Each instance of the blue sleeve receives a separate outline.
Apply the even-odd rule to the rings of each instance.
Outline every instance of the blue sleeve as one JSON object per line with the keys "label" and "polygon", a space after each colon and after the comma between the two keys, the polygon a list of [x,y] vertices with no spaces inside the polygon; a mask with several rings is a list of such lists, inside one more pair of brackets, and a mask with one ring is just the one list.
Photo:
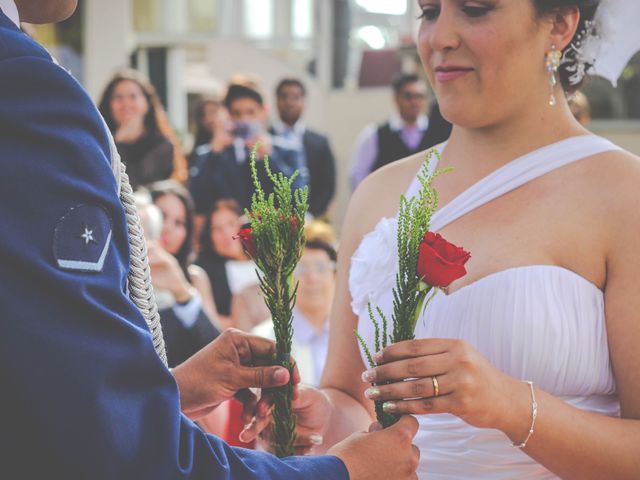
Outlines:
{"label": "blue sleeve", "polygon": [[[173,378],[155,354],[145,322],[126,294],[126,280],[129,255],[124,217],[109,164],[107,138],[95,108],[80,86],[61,68],[41,56],[6,57],[0,57],[0,285],[0,382],[0,470],[2,478],[181,479],[301,479],[348,478],[344,465],[336,457],[299,457],[281,461],[269,455],[232,447],[205,433],[180,413],[178,390]],[[74,235],[56,236],[68,213],[83,205],[104,216],[110,235],[99,272],[63,269],[58,262],[59,252],[74,253],[65,243],[79,240]],[[2,28],[0,39],[5,55],[11,39]]]}

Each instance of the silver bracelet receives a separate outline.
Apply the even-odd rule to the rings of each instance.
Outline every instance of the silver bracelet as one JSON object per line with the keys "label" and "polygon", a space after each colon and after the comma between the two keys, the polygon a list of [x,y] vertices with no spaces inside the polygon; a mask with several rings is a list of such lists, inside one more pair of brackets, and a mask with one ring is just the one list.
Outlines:
{"label": "silver bracelet", "polygon": [[534,428],[538,412],[538,404],[536,400],[535,393],[533,385],[533,382],[529,381],[524,381],[524,383],[528,384],[530,388],[532,401],[531,407],[532,411],[532,420],[530,428],[526,437],[523,442],[519,444],[513,443],[513,447],[516,447],[522,449],[524,448],[534,432]]}

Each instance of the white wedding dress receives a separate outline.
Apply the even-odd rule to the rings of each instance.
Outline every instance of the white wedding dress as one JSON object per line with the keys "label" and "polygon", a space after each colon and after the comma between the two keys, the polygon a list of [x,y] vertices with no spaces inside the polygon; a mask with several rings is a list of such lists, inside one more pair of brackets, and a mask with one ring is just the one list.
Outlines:
{"label": "white wedding dress", "polygon": [[[447,295],[439,293],[428,306],[425,319],[418,320],[416,337],[458,338],[466,340],[496,367],[517,379],[533,381],[535,386],[579,408],[609,416],[619,416],[619,406],[609,357],[602,291],[582,276],[567,269],[552,265],[531,265],[511,268],[490,275]],[[414,441],[422,452],[418,474],[421,479],[549,479],[557,477],[512,444],[500,430],[474,428],[452,414],[419,415],[420,429]],[[587,135],[567,139],[532,152],[509,163],[475,184],[437,212],[432,219],[431,230],[436,232],[472,210],[544,174],[585,157],[619,148],[601,137]],[[371,233],[366,235],[352,257],[349,281],[353,310],[359,318],[359,331],[369,345],[373,345],[373,327],[367,311],[367,302],[380,306],[390,319],[393,286],[397,270],[396,223],[395,218],[383,218]],[[418,183],[415,179],[406,195],[415,195]],[[430,166],[432,172],[436,167],[434,161]]]}

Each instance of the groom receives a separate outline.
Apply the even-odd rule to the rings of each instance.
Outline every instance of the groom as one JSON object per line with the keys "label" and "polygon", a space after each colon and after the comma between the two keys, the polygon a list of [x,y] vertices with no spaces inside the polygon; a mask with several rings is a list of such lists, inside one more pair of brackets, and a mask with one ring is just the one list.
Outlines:
{"label": "groom", "polygon": [[262,367],[273,351],[273,343],[237,332],[228,332],[170,373],[156,354],[144,318],[126,295],[129,258],[126,223],[111,166],[108,134],[90,98],[68,73],[54,63],[48,53],[19,30],[19,19],[36,24],[62,20],[73,13],[77,0],[0,0],[0,304],[2,311],[0,318],[0,477],[5,478],[177,479],[182,478],[234,479],[318,479],[413,478],[418,459],[410,444],[418,425],[408,416],[394,429],[349,437],[323,457],[293,457],[281,461],[267,454],[233,448],[218,439],[203,433],[180,409],[195,419],[247,386],[268,387],[286,383],[289,374],[274,367]]}

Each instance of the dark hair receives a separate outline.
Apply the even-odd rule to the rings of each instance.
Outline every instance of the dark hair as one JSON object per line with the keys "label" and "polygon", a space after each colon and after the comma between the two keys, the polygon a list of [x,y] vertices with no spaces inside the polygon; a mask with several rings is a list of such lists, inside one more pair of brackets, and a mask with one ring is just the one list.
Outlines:
{"label": "dark hair", "polygon": [[212,217],[214,213],[223,210],[231,211],[241,217],[243,213],[239,203],[233,199],[222,199],[215,202],[207,215],[201,235],[201,254],[214,257],[220,257],[220,255],[216,252],[211,240]]}
{"label": "dark hair", "polygon": [[568,69],[574,69],[578,61],[575,50],[569,48],[577,39],[578,35],[583,35],[586,30],[586,23],[593,20],[600,1],[601,0],[533,0],[536,9],[539,15],[544,15],[564,7],[578,7],[580,12],[580,19],[575,34],[570,43],[562,53],[566,53],[565,58],[569,60],[560,66],[558,72],[564,90],[568,92],[572,92],[578,89],[583,81],[573,84],[571,83],[570,78],[574,73]]}
{"label": "dark hair", "polygon": [[283,89],[287,87],[294,86],[300,88],[303,97],[306,96],[307,91],[305,86],[299,79],[295,78],[283,78],[278,84],[276,88],[276,97],[280,97]]}
{"label": "dark hair", "polygon": [[233,102],[239,99],[248,98],[257,102],[260,106],[264,105],[263,97],[257,90],[248,86],[236,84],[231,84],[228,88],[224,101],[224,104],[227,109],[231,109],[231,106]]}
{"label": "dark hair", "polygon": [[150,187],[150,191],[151,197],[154,203],[160,198],[167,195],[173,195],[177,197],[185,208],[186,216],[185,220],[187,233],[184,241],[179,250],[174,255],[186,277],[189,281],[188,267],[192,261],[194,226],[194,203],[192,198],[187,189],[177,182],[173,180],[165,180],[154,183]]}
{"label": "dark hair", "polygon": [[335,262],[337,259],[337,253],[334,247],[330,244],[321,240],[308,240],[305,245],[305,249],[320,250],[324,251],[327,254],[331,261]]}
{"label": "dark hair", "polygon": [[212,139],[213,135],[211,131],[203,125],[207,105],[214,105],[218,107],[222,106],[220,100],[214,97],[208,96],[200,98],[196,105],[194,114],[195,118],[196,130],[195,134],[194,147],[205,144],[208,144]]}
{"label": "dark hair", "polygon": [[395,95],[399,95],[402,91],[405,86],[409,84],[415,83],[420,81],[420,77],[416,74],[402,74],[395,78],[392,83],[392,87]]}
{"label": "dark hair", "polygon": [[114,133],[118,127],[112,114],[111,109],[111,101],[113,97],[114,91],[118,84],[124,81],[131,81],[135,83],[139,86],[145,97],[148,106],[148,110],[143,121],[147,132],[154,133],[161,132],[159,116],[162,109],[161,103],[153,85],[149,82],[143,74],[133,69],[123,69],[115,73],[106,86],[98,105],[99,110],[106,122],[111,132]]}

